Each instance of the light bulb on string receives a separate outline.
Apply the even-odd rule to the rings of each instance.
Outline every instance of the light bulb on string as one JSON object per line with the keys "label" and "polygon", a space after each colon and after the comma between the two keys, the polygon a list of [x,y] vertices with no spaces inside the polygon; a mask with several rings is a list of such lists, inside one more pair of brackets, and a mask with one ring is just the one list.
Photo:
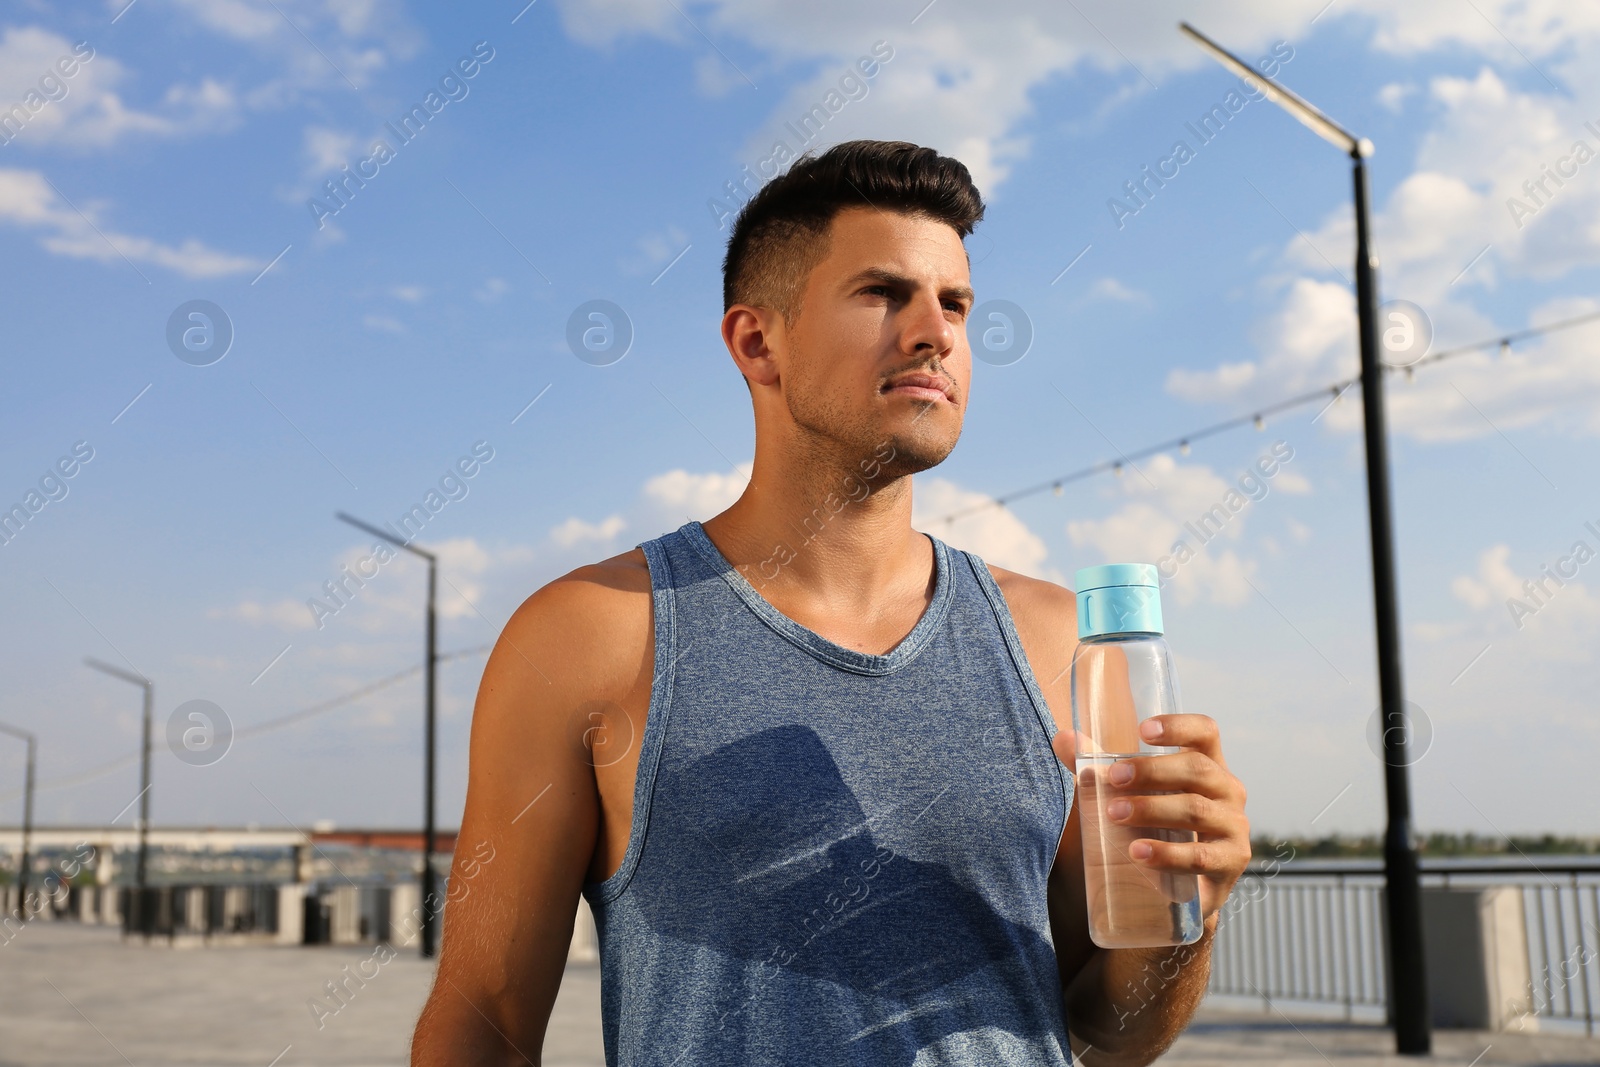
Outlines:
{"label": "light bulb on string", "polygon": [[1181,454],[1186,456],[1190,454],[1191,450],[1191,446],[1187,440],[1182,440],[1179,444],[1179,449]]}
{"label": "light bulb on string", "polygon": [[1058,497],[1063,494],[1063,488],[1060,482],[1053,484],[1052,490],[1053,494]]}
{"label": "light bulb on string", "polygon": [[1509,356],[1511,349],[1511,342],[1509,337],[1501,340],[1498,352],[1499,357],[1502,358]]}
{"label": "light bulb on string", "polygon": [[1253,422],[1254,428],[1258,431],[1264,430],[1265,426],[1264,418],[1259,413],[1254,416]]}
{"label": "light bulb on string", "polygon": [[1123,466],[1120,461],[1113,464],[1113,472],[1116,477],[1122,477],[1123,473]]}

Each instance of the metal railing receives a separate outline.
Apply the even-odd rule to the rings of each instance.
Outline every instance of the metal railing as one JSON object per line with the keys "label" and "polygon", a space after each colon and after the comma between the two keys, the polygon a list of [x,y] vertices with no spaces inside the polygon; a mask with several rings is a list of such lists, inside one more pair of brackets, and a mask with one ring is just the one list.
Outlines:
{"label": "metal railing", "polygon": [[1272,999],[1343,1005],[1347,1019],[1357,1006],[1385,1007],[1387,996],[1387,974],[1382,948],[1381,876],[1343,873],[1303,873],[1285,868],[1270,877],[1253,870],[1240,879],[1219,923],[1213,951],[1209,993]]}
{"label": "metal railing", "polygon": [[1528,876],[1522,885],[1527,928],[1534,1017],[1583,1021],[1586,1034],[1593,1035],[1597,1018],[1596,995],[1600,993],[1600,976],[1595,975],[1597,959],[1600,955],[1600,872],[1592,868],[1543,867]]}
{"label": "metal railing", "polygon": [[[145,934],[173,938],[183,935],[205,936],[250,934],[275,935],[278,931],[279,907],[279,886],[271,884],[150,885],[142,890],[132,886],[117,887],[119,911],[124,934]],[[77,887],[77,892],[84,892],[85,887]]]}
{"label": "metal railing", "polygon": [[[1369,861],[1301,861],[1274,867],[1255,865],[1240,880],[1224,907],[1213,948],[1208,994],[1260,999],[1266,1008],[1274,1002],[1294,1002],[1342,1009],[1346,1019],[1363,1009],[1388,1012],[1388,980],[1384,940],[1383,877],[1381,863]],[[1436,861],[1423,865],[1423,887],[1465,890],[1512,885],[1521,889],[1522,930],[1515,951],[1526,952],[1528,984],[1517,992],[1527,998],[1526,1016],[1581,1024],[1593,1035],[1600,1008],[1600,864],[1522,862]]]}

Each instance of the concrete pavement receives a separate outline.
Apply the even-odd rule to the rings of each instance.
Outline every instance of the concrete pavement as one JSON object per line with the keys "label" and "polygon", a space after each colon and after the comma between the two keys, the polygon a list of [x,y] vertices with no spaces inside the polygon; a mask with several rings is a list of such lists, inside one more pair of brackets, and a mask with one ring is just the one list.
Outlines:
{"label": "concrete pavement", "polygon": [[[429,988],[433,968],[406,950],[385,961],[369,946],[167,948],[123,943],[115,930],[71,923],[33,923],[0,947],[0,1067],[98,1067],[109,1064],[277,1067],[403,1065],[415,1019]],[[1429,1062],[1459,1067],[1516,1064],[1600,1064],[1600,1038],[1436,1031],[1434,1057],[1425,1061],[1393,1055],[1390,1032],[1377,1026],[1205,1008],[1161,1063],[1196,1065],[1279,1064],[1295,1067],[1371,1067]],[[544,1067],[597,1067],[604,1063],[599,1032],[599,976],[597,964],[572,964],[564,980],[543,1055]],[[345,982],[346,1003],[333,1012],[323,984]]]}

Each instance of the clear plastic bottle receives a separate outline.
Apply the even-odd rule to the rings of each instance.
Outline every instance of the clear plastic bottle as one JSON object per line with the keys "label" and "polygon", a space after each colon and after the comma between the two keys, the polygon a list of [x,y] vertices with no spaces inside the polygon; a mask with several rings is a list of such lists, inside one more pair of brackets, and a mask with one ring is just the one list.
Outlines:
{"label": "clear plastic bottle", "polygon": [[1129,858],[1129,846],[1139,838],[1192,843],[1195,833],[1112,822],[1106,806],[1118,796],[1156,795],[1151,791],[1113,786],[1105,775],[1122,759],[1179,752],[1180,748],[1144,743],[1138,728],[1146,718],[1179,711],[1177,688],[1169,650],[1163,638],[1157,569],[1151,564],[1111,564],[1079,570],[1075,577],[1080,647],[1072,665],[1071,689],[1076,748],[1076,795],[1080,813],[1091,940],[1103,948],[1159,947],[1194,943],[1203,934],[1198,875],[1156,871]]}

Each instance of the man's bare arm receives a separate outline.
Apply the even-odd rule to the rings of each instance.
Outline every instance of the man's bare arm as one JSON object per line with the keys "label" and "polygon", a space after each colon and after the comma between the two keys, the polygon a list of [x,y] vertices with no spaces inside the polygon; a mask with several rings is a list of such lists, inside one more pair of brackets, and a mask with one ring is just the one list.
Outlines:
{"label": "man's bare arm", "polygon": [[640,662],[649,664],[648,575],[643,576],[646,610],[638,611],[639,576],[608,562],[580,569],[538,591],[510,619],[489,659],[479,691],[472,726],[468,791],[452,875],[436,981],[415,1029],[411,1062],[416,1067],[468,1064],[539,1064],[544,1035],[566,963],[579,897],[593,858],[600,828],[600,805],[592,763],[585,758],[584,731],[573,722],[582,707],[597,699],[628,701]]}

